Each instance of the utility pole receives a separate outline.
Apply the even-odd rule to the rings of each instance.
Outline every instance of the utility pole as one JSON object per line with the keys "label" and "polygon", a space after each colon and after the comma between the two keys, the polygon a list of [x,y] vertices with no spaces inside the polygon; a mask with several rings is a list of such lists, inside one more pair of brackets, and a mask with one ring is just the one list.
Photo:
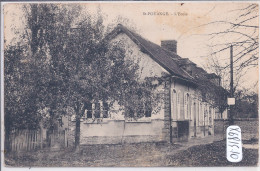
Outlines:
{"label": "utility pole", "polygon": [[[233,85],[233,45],[231,45],[230,48],[230,98],[234,98],[234,94],[233,90],[234,92]],[[232,125],[234,124],[233,115],[233,105],[230,105],[230,109],[229,120],[229,124]]]}

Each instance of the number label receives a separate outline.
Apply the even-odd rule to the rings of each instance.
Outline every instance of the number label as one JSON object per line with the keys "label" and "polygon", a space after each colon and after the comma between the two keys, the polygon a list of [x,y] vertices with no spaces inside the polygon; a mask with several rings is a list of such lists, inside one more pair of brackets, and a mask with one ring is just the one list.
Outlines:
{"label": "number label", "polygon": [[240,127],[236,125],[231,125],[233,126],[229,126],[226,131],[226,156],[228,161],[233,162],[239,162],[241,161],[243,156],[242,155],[242,146],[241,131]]}

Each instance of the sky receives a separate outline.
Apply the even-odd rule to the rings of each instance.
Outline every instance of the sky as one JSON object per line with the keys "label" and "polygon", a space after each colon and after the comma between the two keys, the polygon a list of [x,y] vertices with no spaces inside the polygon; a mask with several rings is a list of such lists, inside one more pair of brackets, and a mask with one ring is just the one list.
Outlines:
{"label": "sky", "polygon": [[[199,66],[206,66],[211,57],[209,55],[213,50],[208,46],[222,42],[227,42],[237,38],[235,34],[229,37],[218,37],[213,40],[209,39],[208,33],[217,32],[221,31],[227,28],[227,25],[219,23],[218,24],[206,25],[205,24],[216,21],[235,21],[239,11],[235,11],[249,5],[247,3],[233,2],[226,3],[208,2],[191,3],[157,2],[151,2],[147,3],[141,2],[127,2],[121,3],[117,2],[109,3],[105,2],[101,3],[81,3],[82,11],[81,15],[83,16],[89,13],[94,16],[99,9],[105,17],[104,22],[105,25],[114,24],[119,22],[130,28],[134,28],[136,32],[146,39],[160,45],[161,40],[177,40],[177,52],[181,57],[188,58]],[[19,4],[9,4],[4,7],[4,30],[6,38],[8,44],[14,43],[14,32],[17,31],[22,30],[24,25],[24,17],[21,12]],[[253,91],[257,91],[258,87],[252,87],[258,79],[258,67],[248,70],[241,80],[238,86],[249,88]],[[222,65],[229,64],[230,51],[228,49],[213,57],[220,59]],[[246,24],[258,25],[258,19]],[[240,47],[234,47],[234,54],[236,51]]]}

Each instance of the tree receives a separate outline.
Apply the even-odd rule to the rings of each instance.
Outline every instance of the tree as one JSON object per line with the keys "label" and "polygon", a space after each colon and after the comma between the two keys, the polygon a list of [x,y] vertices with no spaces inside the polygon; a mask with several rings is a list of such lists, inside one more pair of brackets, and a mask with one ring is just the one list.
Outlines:
{"label": "tree", "polygon": [[[220,20],[211,22],[202,26],[210,26],[221,25],[221,30],[207,34],[209,37],[210,46],[211,51],[207,66],[205,68],[210,71],[215,73],[222,78],[222,85],[225,89],[229,89],[230,81],[230,58],[229,60],[230,54],[228,53],[224,53],[225,51],[229,52],[230,46],[233,45],[234,69],[234,84],[233,91],[235,95],[239,94],[242,95],[240,91],[241,91],[241,82],[243,78],[251,68],[255,68],[258,66],[259,44],[258,4],[250,4],[242,5],[242,7],[228,12],[231,16],[236,16],[228,20]],[[242,103],[247,106],[244,101],[243,103],[240,96],[238,99],[236,98],[237,103],[235,106],[236,110],[234,111],[241,114],[240,110]]]}
{"label": "tree", "polygon": [[9,144],[8,142],[11,132],[17,129],[39,129],[39,124],[41,117],[37,110],[37,105],[35,99],[35,94],[34,77],[32,77],[33,67],[24,57],[24,52],[25,54],[26,49],[25,47],[13,46],[9,46],[5,48],[4,54],[5,60],[4,59],[5,69],[5,77],[4,84],[5,92],[4,90],[5,100],[4,108],[5,110],[4,118],[5,124],[5,144],[6,150],[9,150]]}
{"label": "tree", "polygon": [[231,44],[233,47],[234,69],[234,92],[241,85],[241,81],[250,69],[255,68],[258,66],[259,37],[258,32],[259,32],[258,17],[258,4],[244,4],[246,5],[241,5],[242,7],[228,12],[229,15],[235,17],[230,17],[230,19],[224,20],[219,20],[208,23],[199,27],[212,26],[221,26],[220,31],[217,31],[206,34],[209,38],[209,44],[208,46],[211,51],[208,58],[208,62],[204,68],[215,73],[222,78],[222,86],[227,89],[229,89],[230,71],[230,61],[229,57],[230,57],[229,51]]}
{"label": "tree", "polygon": [[[236,73],[243,71],[248,68],[258,66],[258,58],[259,42],[259,38],[258,31],[259,33],[258,16],[258,4],[254,3],[255,4],[248,4],[242,8],[231,11],[228,12],[238,17],[229,21],[228,20],[224,21],[214,21],[205,25],[210,25],[221,24],[224,30],[216,32],[209,33],[210,39],[212,43],[209,47],[211,47],[212,51],[211,55],[216,55],[227,49],[228,50],[232,44],[234,47],[234,68],[236,71]],[[229,64],[224,65],[224,67],[222,63],[221,69],[224,70],[229,68]],[[218,39],[226,40],[224,42]]]}
{"label": "tree", "polygon": [[[64,55],[66,57],[62,63],[66,65],[61,72],[65,73],[63,79],[65,79],[63,88],[67,91],[62,90],[62,92],[69,92],[63,95],[64,100],[65,98],[66,105],[73,107],[76,115],[76,125],[75,144],[77,148],[80,142],[80,118],[83,116],[86,104],[92,101],[97,102],[98,100],[105,101],[109,100],[112,105],[116,100],[125,110],[125,117],[137,118],[144,116],[144,113],[137,112],[136,109],[149,99],[151,94],[152,88],[148,89],[147,82],[138,82],[138,73],[139,65],[130,60],[125,60],[125,51],[122,44],[118,43],[110,44],[104,39],[104,34],[101,16],[93,26],[88,20],[83,20],[71,34],[67,36],[69,39],[68,41],[70,46],[65,50]],[[132,97],[139,97],[137,98],[130,98]],[[151,107],[147,105],[146,108]]]}
{"label": "tree", "polygon": [[238,118],[258,118],[258,94],[254,92],[249,92],[248,90],[244,89],[239,89],[235,94],[236,101],[235,112],[234,111],[235,116],[233,117]]}
{"label": "tree", "polygon": [[97,84],[92,80],[101,81],[94,78],[98,72],[94,72],[95,69],[100,69],[94,65],[101,64],[101,61],[96,60],[98,55],[104,55],[104,51],[101,47],[97,47],[103,33],[102,26],[102,20],[100,17],[97,21],[94,26],[89,16],[83,22],[79,23],[79,27],[75,30],[72,29],[73,22],[79,13],[75,12],[80,10],[79,6],[72,6],[72,9],[65,5],[58,6],[53,4],[32,4],[23,8],[27,10],[28,25],[30,46],[32,53],[32,58],[36,60],[37,58],[36,54],[44,51],[45,55],[48,51],[49,58],[46,64],[47,78],[43,81],[39,81],[46,91],[43,92],[41,102],[44,106],[50,108],[49,129],[55,129],[55,122],[59,116],[63,113],[65,108],[69,106],[74,108],[77,117],[76,126],[75,144],[79,145],[80,118],[84,109],[84,105],[85,99],[93,99],[93,88],[98,89],[99,84]]}
{"label": "tree", "polygon": [[[52,130],[56,129],[57,118],[66,113],[66,108],[70,107],[74,109],[76,116],[75,145],[78,149],[80,141],[80,119],[84,113],[85,106],[88,102],[101,100],[104,101],[110,100],[111,104],[115,101],[119,101],[122,106],[126,109],[125,116],[137,118],[142,117],[143,113],[137,113],[136,109],[144,110],[140,107],[143,103],[150,111],[150,98],[151,92],[154,87],[150,81],[138,82],[138,73],[139,65],[131,61],[125,59],[125,52],[120,43],[110,44],[105,41],[105,27],[103,24],[103,18],[100,13],[95,16],[79,16],[80,12],[80,7],[76,5],[36,4],[30,4],[23,7],[27,20],[25,27],[25,33],[22,35],[23,43],[17,44],[17,49],[22,44],[25,50],[20,55],[27,61],[26,64],[31,67],[26,70],[31,77],[28,84],[32,87],[27,91],[25,87],[19,87],[21,92],[28,92],[28,95],[32,98],[30,102],[25,104],[25,108],[29,109],[33,105],[34,112],[38,114],[41,109],[48,108],[50,115],[46,126]],[[6,111],[6,116],[10,116],[11,120],[15,117]],[[23,69],[18,72],[10,71],[10,74],[19,74]],[[10,109],[18,110],[17,106],[10,106]],[[5,86],[9,86],[12,83],[7,81]],[[6,65],[7,71],[12,65]],[[36,119],[36,115],[32,115],[31,118]],[[132,96],[138,97],[133,101]],[[39,124],[40,117],[35,124]],[[14,63],[19,64],[18,59]],[[22,120],[27,120],[23,116]],[[4,96],[8,97],[9,93]],[[21,80],[18,80],[19,85]]]}
{"label": "tree", "polygon": [[14,45],[5,45],[4,57],[5,67],[5,112],[5,137],[6,147],[8,151],[8,140],[11,132],[17,129],[39,129],[39,124],[42,117],[38,110],[44,107],[44,100],[46,92],[46,87],[44,84],[48,78],[48,74],[46,66],[46,48],[41,40],[43,29],[40,25],[44,25],[40,19],[41,14],[47,11],[42,10],[37,17],[38,5],[34,3],[31,7],[31,16],[27,18],[28,22],[27,29],[21,34],[16,33],[16,37],[21,40]]}

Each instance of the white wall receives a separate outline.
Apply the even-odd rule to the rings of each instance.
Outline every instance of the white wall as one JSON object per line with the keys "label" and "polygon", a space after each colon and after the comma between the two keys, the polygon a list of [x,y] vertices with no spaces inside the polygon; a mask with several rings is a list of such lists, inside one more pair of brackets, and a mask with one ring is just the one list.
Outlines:
{"label": "white wall", "polygon": [[[139,47],[138,47],[126,34],[122,33],[118,35],[110,42],[111,44],[115,43],[119,43],[124,48],[126,52],[126,56],[125,59],[127,60],[131,60],[139,64],[139,69],[138,71],[140,76],[138,80],[142,81],[147,77],[161,77],[163,72],[164,73],[168,73],[168,71],[167,71],[156,62],[148,55],[142,52],[141,51]],[[161,101],[156,104],[156,106],[153,106],[153,109],[151,119],[163,119],[164,117],[164,103],[162,99]],[[119,111],[120,106],[117,105],[119,104],[115,104],[113,111],[110,111],[112,118],[117,119],[123,119],[123,110]],[[154,95],[159,93],[163,94],[164,90],[163,85],[161,85],[154,91]]]}
{"label": "white wall", "polygon": [[[193,113],[191,112],[193,108],[193,105],[191,105],[189,110],[188,112],[186,108],[184,109],[183,110],[184,102],[184,98],[187,93],[188,93],[190,98],[190,102],[188,103],[193,103],[196,96],[196,92],[194,88],[190,86],[187,86],[178,82],[179,81],[172,81],[171,88],[171,115],[173,120],[190,120],[192,116]],[[181,103],[177,103],[179,94],[180,96],[179,98],[180,102]],[[182,115],[185,114],[187,115]],[[184,114],[181,114],[182,113]]]}
{"label": "white wall", "polygon": [[120,143],[122,139],[129,139],[126,141],[137,142],[147,142],[162,141],[163,137],[162,130],[164,126],[164,121],[162,120],[153,120],[149,122],[127,122],[123,120],[110,120],[110,121],[103,123],[97,124],[93,124],[81,122],[81,144],[101,144]]}
{"label": "white wall", "polygon": [[[209,125],[209,110],[210,104],[206,102],[202,102],[201,97],[200,91],[194,88],[180,83],[179,83],[177,79],[176,81],[172,81],[171,88],[171,116],[174,122],[175,121],[188,120],[192,122],[190,122],[190,126],[194,126],[195,116],[196,114],[196,126],[204,126],[204,121],[206,126]],[[186,109],[184,102],[184,98],[187,93],[189,94],[190,100],[190,106],[188,110]],[[213,125],[214,114],[215,110],[212,106],[211,109],[211,122]],[[180,98],[180,104],[177,103],[178,93],[181,97]],[[208,114],[206,118],[204,118],[204,114],[205,110],[206,110]],[[195,107],[194,105],[195,102]]]}
{"label": "white wall", "polygon": [[152,77],[156,76],[157,77],[161,77],[163,72],[168,73],[168,71],[167,71],[156,62],[148,55],[142,52],[141,51],[140,49],[126,34],[122,33],[118,35],[111,41],[111,44],[120,42],[121,46],[125,48],[126,52],[126,58],[127,60],[131,60],[139,63],[139,71],[140,79],[142,80],[146,77]]}

